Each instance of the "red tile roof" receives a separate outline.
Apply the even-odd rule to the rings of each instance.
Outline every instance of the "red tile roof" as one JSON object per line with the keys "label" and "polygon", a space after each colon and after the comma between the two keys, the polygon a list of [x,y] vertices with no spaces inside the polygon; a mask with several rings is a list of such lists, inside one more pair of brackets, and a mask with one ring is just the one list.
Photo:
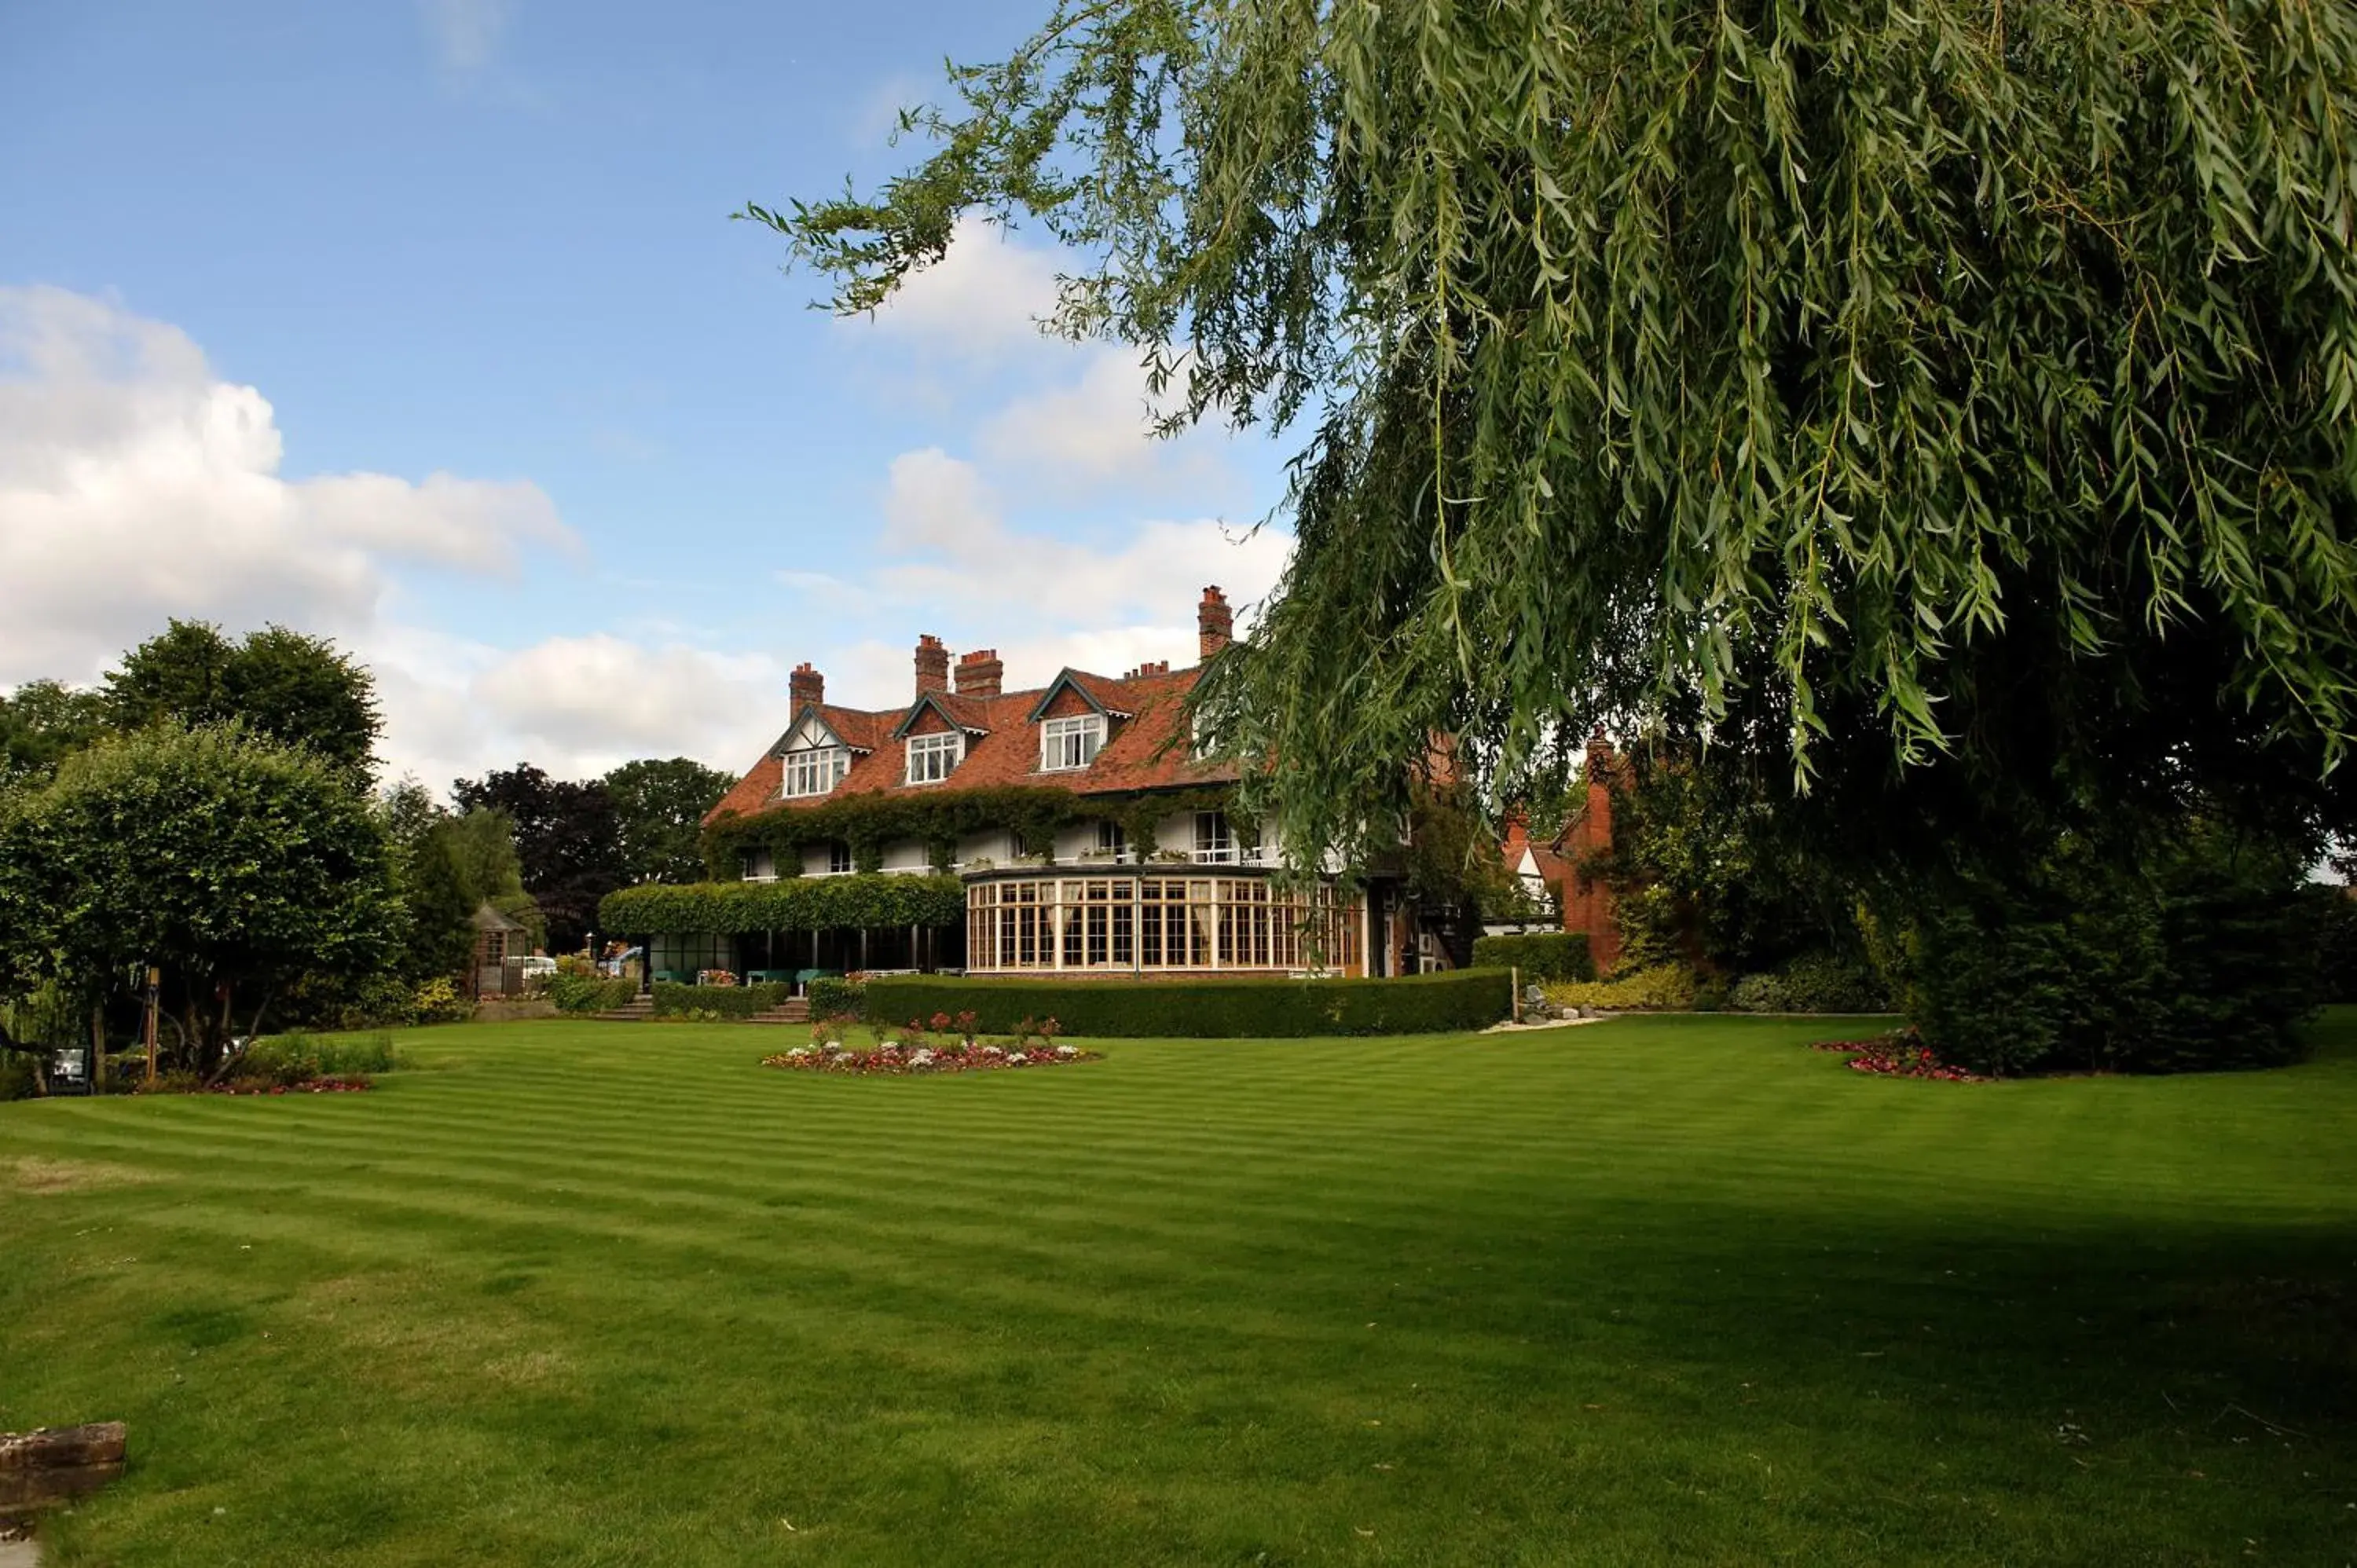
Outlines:
{"label": "red tile roof", "polygon": [[891,734],[919,705],[874,712],[819,703],[820,717],[855,751],[848,774],[830,794],[781,800],[781,747],[803,715],[794,713],[785,733],[710,812],[705,821],[774,809],[802,809],[858,793],[920,793],[1018,785],[1060,787],[1085,795],[1178,788],[1236,779],[1233,765],[1191,762],[1184,699],[1201,673],[1200,666],[1175,671],[1149,665],[1122,680],[1071,670],[1060,675],[1112,714],[1106,743],[1086,768],[1045,772],[1039,768],[1040,732],[1029,714],[1056,685],[987,696],[935,692],[925,694],[969,732],[965,756],[947,780],[925,785],[907,785],[904,744]]}

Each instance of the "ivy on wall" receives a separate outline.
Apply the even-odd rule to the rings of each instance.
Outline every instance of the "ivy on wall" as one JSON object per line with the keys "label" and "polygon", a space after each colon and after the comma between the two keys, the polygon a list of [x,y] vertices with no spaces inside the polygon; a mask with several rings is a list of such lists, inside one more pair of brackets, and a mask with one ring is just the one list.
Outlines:
{"label": "ivy on wall", "polygon": [[[707,871],[716,883],[739,877],[748,854],[768,850],[781,879],[799,876],[805,847],[842,842],[850,844],[856,872],[879,872],[887,844],[914,841],[925,844],[929,864],[937,874],[950,871],[963,836],[989,831],[1011,831],[1024,854],[1049,854],[1058,831],[1088,821],[1116,821],[1140,859],[1156,854],[1157,824],[1170,814],[1229,809],[1234,786],[1222,783],[1181,789],[1085,796],[1057,787],[1016,785],[919,793],[860,793],[811,806],[778,806],[756,814],[726,816],[705,828],[703,847]],[[1247,847],[1258,843],[1258,822],[1236,820],[1230,830]]]}
{"label": "ivy on wall", "polygon": [[604,930],[631,936],[737,935],[759,932],[953,926],[965,918],[965,896],[962,883],[950,876],[870,874],[773,882],[715,882],[686,886],[643,885],[616,891],[600,901],[599,920]]}

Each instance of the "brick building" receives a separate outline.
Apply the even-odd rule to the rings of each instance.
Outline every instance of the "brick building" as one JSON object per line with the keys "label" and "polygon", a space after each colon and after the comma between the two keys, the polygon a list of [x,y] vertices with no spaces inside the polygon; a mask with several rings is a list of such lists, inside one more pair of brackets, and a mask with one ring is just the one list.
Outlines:
{"label": "brick building", "polygon": [[[748,843],[734,869],[747,880],[875,875],[954,875],[963,886],[966,917],[962,928],[863,929],[657,940],[658,969],[934,969],[1146,977],[1178,972],[1396,972],[1414,946],[1413,912],[1382,877],[1346,890],[1330,869],[1309,887],[1280,886],[1276,823],[1234,821],[1229,809],[1236,768],[1196,756],[1185,702],[1204,669],[1232,639],[1232,609],[1215,585],[1199,602],[1199,662],[1186,669],[1151,661],[1115,677],[1067,668],[1043,687],[1008,692],[996,650],[952,651],[929,634],[915,646],[908,703],[874,711],[828,703],[823,674],[805,662],[790,676],[791,717],[783,733],[705,819],[724,842]],[[793,815],[869,823],[867,840],[802,837]]]}
{"label": "brick building", "polygon": [[1590,953],[1599,973],[1618,963],[1620,949],[1612,890],[1601,878],[1587,875],[1581,867],[1610,850],[1612,843],[1612,788],[1622,759],[1600,732],[1587,742],[1585,800],[1550,840],[1537,841],[1530,837],[1526,820],[1518,815],[1509,821],[1502,850],[1507,867],[1535,893],[1542,888],[1554,897],[1565,931],[1587,935]]}

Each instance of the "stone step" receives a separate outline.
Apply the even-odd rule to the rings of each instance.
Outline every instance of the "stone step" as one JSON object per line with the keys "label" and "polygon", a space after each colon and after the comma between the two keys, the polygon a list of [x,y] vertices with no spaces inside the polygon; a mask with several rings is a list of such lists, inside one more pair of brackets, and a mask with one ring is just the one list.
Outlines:
{"label": "stone step", "polygon": [[806,1024],[811,1020],[808,999],[795,998],[750,1016],[748,1022],[771,1025]]}
{"label": "stone step", "polygon": [[603,1021],[642,1021],[653,1018],[653,1002],[651,997],[640,995],[619,1008],[597,1013],[593,1016]]}

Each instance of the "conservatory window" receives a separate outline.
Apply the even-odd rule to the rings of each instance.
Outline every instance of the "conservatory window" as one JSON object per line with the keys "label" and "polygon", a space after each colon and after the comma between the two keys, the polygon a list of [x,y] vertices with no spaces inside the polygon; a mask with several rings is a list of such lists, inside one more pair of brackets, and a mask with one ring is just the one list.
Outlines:
{"label": "conservatory window", "polygon": [[908,739],[906,782],[911,785],[938,782],[947,779],[962,757],[963,737],[955,733],[914,736]]}
{"label": "conservatory window", "polygon": [[1041,770],[1046,771],[1069,770],[1088,767],[1103,746],[1105,722],[1100,714],[1047,720],[1042,726]]}

